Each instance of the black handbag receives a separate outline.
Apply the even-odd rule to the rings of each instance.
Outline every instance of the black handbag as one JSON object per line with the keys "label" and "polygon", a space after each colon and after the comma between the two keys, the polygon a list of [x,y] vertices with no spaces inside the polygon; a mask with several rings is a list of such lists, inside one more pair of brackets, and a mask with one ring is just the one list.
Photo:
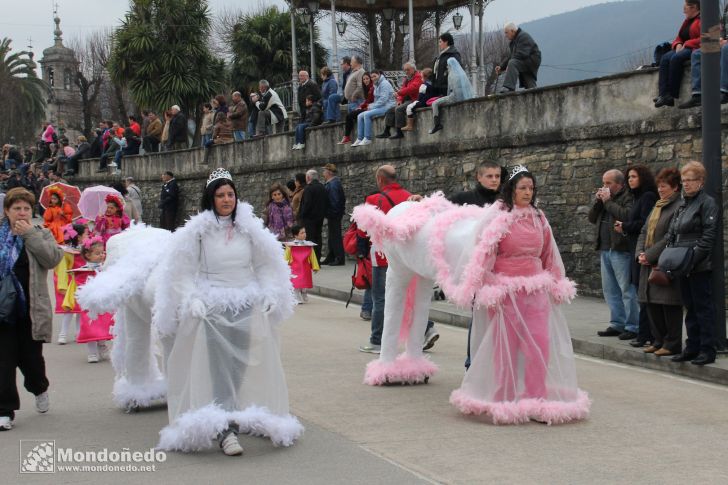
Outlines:
{"label": "black handbag", "polygon": [[11,274],[0,280],[0,323],[11,323],[11,317],[13,314],[15,308],[17,296],[17,291],[13,282]]}
{"label": "black handbag", "polygon": [[667,247],[661,252],[658,262],[658,267],[668,275],[672,279],[686,275],[690,270],[692,266],[693,254],[693,249],[690,247]]}

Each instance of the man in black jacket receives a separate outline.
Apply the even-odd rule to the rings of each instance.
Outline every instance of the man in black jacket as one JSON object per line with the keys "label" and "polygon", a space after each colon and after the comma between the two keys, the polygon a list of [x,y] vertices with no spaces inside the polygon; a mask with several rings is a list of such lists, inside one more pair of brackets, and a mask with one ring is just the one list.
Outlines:
{"label": "man in black jacket", "polygon": [[181,111],[180,106],[175,105],[170,108],[172,115],[170,122],[168,138],[168,150],[179,150],[188,148],[187,129],[187,120],[185,115]]}
{"label": "man in black jacket", "polygon": [[505,36],[511,41],[509,46],[510,52],[509,58],[502,64],[496,67],[496,73],[500,73],[505,70],[505,79],[500,93],[516,91],[516,85],[519,80],[522,87],[526,89],[531,89],[536,87],[537,73],[541,63],[541,53],[538,46],[530,35],[522,30],[515,24],[511,22],[504,27]]}
{"label": "man in black jacket", "polygon": [[77,138],[78,144],[75,153],[67,159],[66,171],[63,174],[63,176],[73,176],[78,170],[78,161],[85,158],[91,158],[90,151],[91,153],[91,145],[87,141],[85,136],[82,135]]}
{"label": "man in black jacket", "polygon": [[333,266],[345,265],[345,256],[343,244],[341,223],[345,212],[346,197],[344,191],[341,181],[337,175],[337,169],[335,164],[331,163],[327,163],[323,169],[323,173],[325,181],[325,189],[327,193],[328,199],[327,213],[326,217],[328,225],[328,253],[326,259],[321,263]]}
{"label": "man in black jacket", "polygon": [[160,208],[160,227],[169,230],[173,232],[176,227],[176,222],[178,206],[179,188],[172,172],[166,170],[161,177],[163,184],[160,195],[159,210]]}
{"label": "man in black jacket", "polygon": [[322,231],[323,221],[327,214],[328,200],[328,196],[325,187],[320,183],[318,172],[314,169],[306,171],[306,180],[307,184],[303,191],[299,213],[299,218],[306,230],[307,238],[316,244],[314,250],[318,261],[321,261]]}
{"label": "man in black jacket", "polygon": [[454,57],[462,66],[461,56],[454,45],[454,37],[448,32],[439,35],[439,44],[440,52],[438,56],[435,60],[433,69],[434,73],[434,79],[432,83],[436,96],[446,96],[448,93],[448,70],[447,62],[450,57]]}
{"label": "man in black jacket", "polygon": [[313,97],[314,102],[318,102],[321,98],[321,92],[320,88],[314,80],[309,78],[309,73],[302,69],[299,73],[299,86],[297,90],[298,101],[300,117],[301,120],[305,120],[307,111],[306,100],[309,95]]}
{"label": "man in black jacket", "polygon": [[459,205],[476,205],[481,207],[492,204],[496,201],[503,176],[504,168],[492,161],[484,161],[478,167],[475,175],[478,183],[475,189],[468,191],[458,192],[449,196],[448,199],[452,202]]}

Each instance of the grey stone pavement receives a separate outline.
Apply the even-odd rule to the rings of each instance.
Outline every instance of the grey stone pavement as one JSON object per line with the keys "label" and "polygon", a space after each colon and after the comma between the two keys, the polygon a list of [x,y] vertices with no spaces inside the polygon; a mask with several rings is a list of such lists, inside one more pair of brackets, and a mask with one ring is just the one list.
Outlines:
{"label": "grey stone pavement", "polygon": [[[313,296],[308,304],[299,306],[294,317],[284,324],[282,334],[282,358],[289,386],[291,409],[307,427],[304,437],[291,448],[273,448],[265,438],[240,437],[246,452],[243,457],[224,457],[218,449],[192,454],[170,453],[154,472],[60,472],[53,474],[20,474],[19,440],[56,440],[56,446],[81,451],[118,450],[145,451],[156,444],[159,430],[168,422],[163,407],[128,415],[113,407],[110,397],[113,373],[109,363],[87,364],[83,345],[45,345],[52,409],[43,416],[34,412],[32,395],[21,390],[22,407],[13,431],[0,433],[0,483],[188,484],[215,483],[295,484],[486,483],[543,484],[728,483],[728,469],[725,465],[728,430],[728,387],[579,354],[576,362],[580,385],[593,399],[592,415],[584,422],[552,427],[534,423],[518,426],[495,426],[483,420],[461,416],[448,402],[449,394],[462,380],[466,330],[452,325],[438,325],[441,336],[429,357],[441,368],[428,385],[401,387],[370,387],[362,384],[364,367],[374,356],[355,350],[369,338],[369,324],[359,319],[357,305],[346,309],[341,301]],[[580,301],[569,310],[569,319],[588,314],[595,329],[603,311],[597,301]],[[348,277],[349,268],[324,268],[315,280],[321,289],[329,278]]]}

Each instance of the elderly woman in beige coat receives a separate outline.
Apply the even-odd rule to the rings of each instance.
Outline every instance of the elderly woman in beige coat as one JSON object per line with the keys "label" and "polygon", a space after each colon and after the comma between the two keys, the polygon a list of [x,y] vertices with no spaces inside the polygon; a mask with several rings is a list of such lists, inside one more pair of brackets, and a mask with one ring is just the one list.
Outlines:
{"label": "elderly woman in beige coat", "polygon": [[51,342],[52,330],[52,309],[47,280],[48,274],[62,259],[63,252],[48,229],[32,225],[31,220],[35,196],[24,188],[14,188],[7,193],[3,203],[4,218],[0,222],[0,432],[12,429],[16,410],[21,407],[16,383],[16,367],[23,373],[25,389],[35,395],[36,410],[42,414],[49,410],[48,383],[42,349],[43,342]]}
{"label": "elderly woman in beige coat", "polygon": [[660,255],[667,245],[667,234],[672,219],[681,204],[680,189],[680,172],[674,168],[667,168],[660,171],[656,178],[659,198],[643,227],[637,243],[636,256],[641,265],[638,294],[639,303],[646,303],[654,342],[643,351],[647,353],[653,353],[657,356],[667,356],[681,353],[681,341],[683,314],[681,293],[678,280],[672,280],[668,287],[649,282],[650,274],[657,265]]}

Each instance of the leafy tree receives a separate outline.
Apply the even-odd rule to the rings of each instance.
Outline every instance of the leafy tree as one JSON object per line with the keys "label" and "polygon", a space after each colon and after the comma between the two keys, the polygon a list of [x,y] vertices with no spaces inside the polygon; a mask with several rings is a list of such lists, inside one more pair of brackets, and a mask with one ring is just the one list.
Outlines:
{"label": "leafy tree", "polygon": [[114,33],[113,46],[108,69],[113,80],[128,87],[133,100],[141,108],[150,108],[160,112],[177,103],[189,114],[199,117],[199,105],[214,95],[224,74],[222,61],[215,59],[208,48],[208,37],[210,33],[210,15],[207,0],[132,0],[130,9],[120,27]]}
{"label": "leafy tree", "polygon": [[7,142],[11,137],[15,137],[17,143],[30,141],[40,130],[40,122],[44,119],[48,86],[35,73],[36,65],[28,51],[22,51],[11,54],[11,39],[4,37],[0,43],[0,100],[4,116],[0,117],[0,140]]}
{"label": "leafy tree", "polygon": [[[231,37],[233,54],[231,78],[232,84],[245,91],[257,90],[258,80],[267,79],[273,87],[290,80],[292,71],[290,12],[280,12],[276,6],[262,8],[255,12],[242,14],[235,23]],[[309,27],[297,19],[296,23],[297,51],[299,67],[307,69],[310,62]],[[317,70],[326,65],[328,55],[327,50],[320,44],[318,28],[314,28],[314,45]],[[318,73],[311,73],[314,78],[318,77]]]}

